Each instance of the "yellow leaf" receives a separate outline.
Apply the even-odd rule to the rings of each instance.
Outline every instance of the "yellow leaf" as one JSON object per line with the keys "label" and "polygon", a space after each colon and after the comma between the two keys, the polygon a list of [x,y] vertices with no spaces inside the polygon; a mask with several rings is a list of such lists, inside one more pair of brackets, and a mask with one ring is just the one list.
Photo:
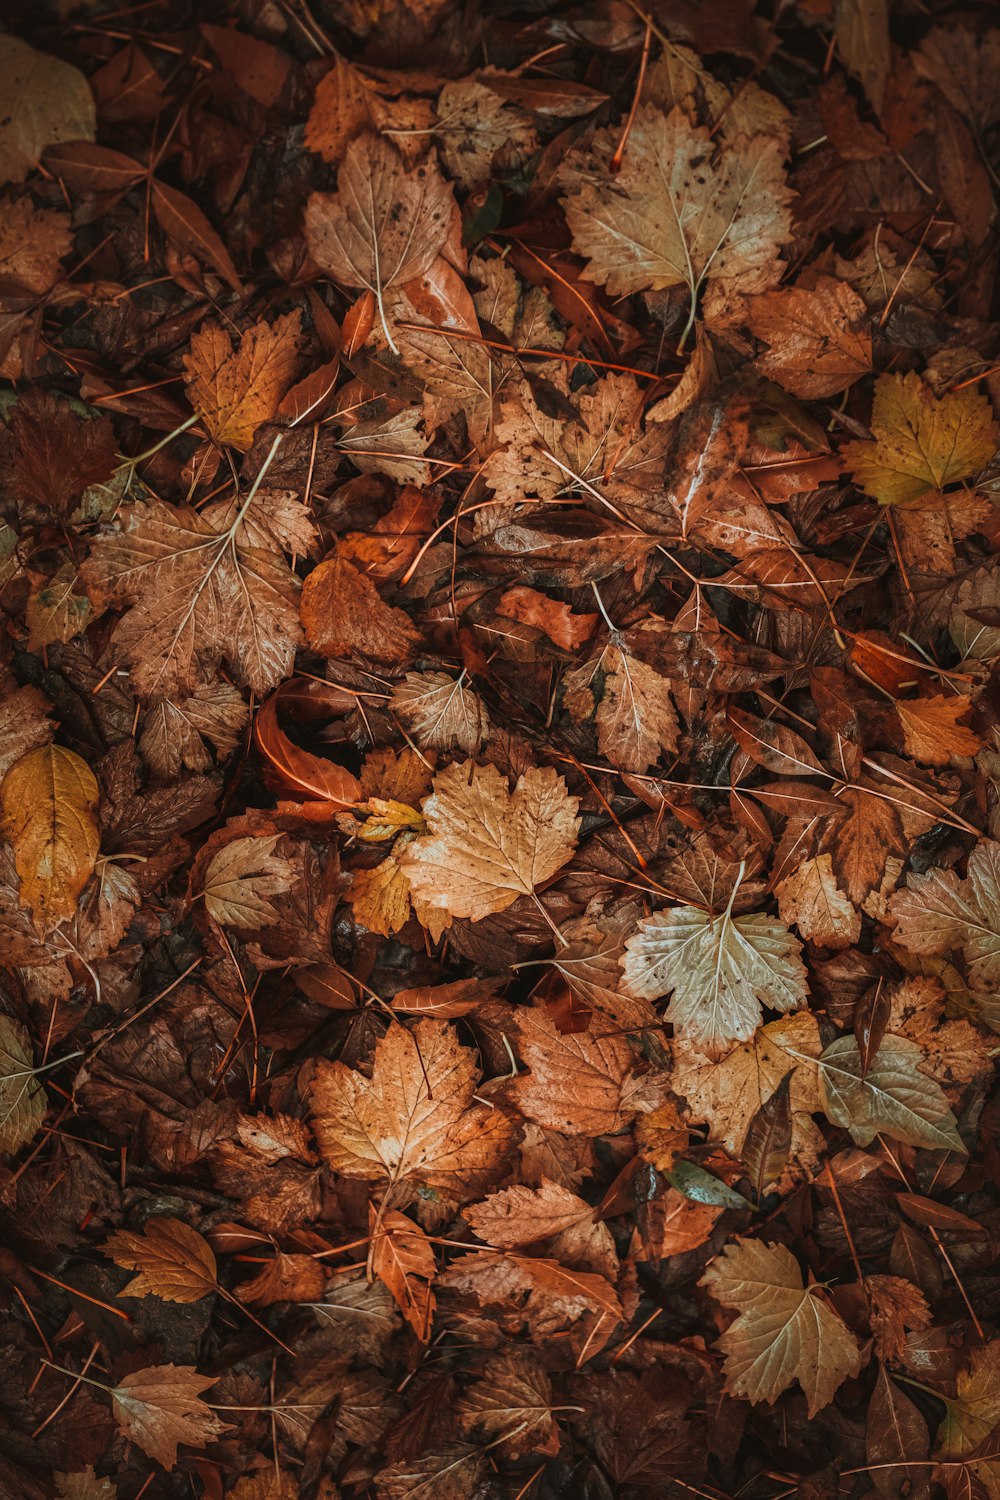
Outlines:
{"label": "yellow leaf", "polygon": [[902,726],[905,747],[908,754],[921,763],[936,766],[947,766],[953,756],[974,756],[981,747],[981,741],[972,729],[957,721],[971,711],[971,699],[963,695],[923,697],[909,702],[897,702],[896,709]]}
{"label": "yellow leaf", "polygon": [[100,842],[95,813],[99,802],[98,783],[86,763],[72,751],[51,744],[28,752],[9,771],[0,788],[0,814],[3,832],[13,846],[23,902],[29,907],[37,924],[47,931],[75,914],[77,899],[94,869]]}
{"label": "yellow leaf", "polygon": [[857,483],[882,505],[910,505],[931,491],[941,491],[945,485],[975,476],[992,458],[997,447],[998,430],[989,401],[970,387],[938,397],[916,373],[901,375],[884,374],[877,380],[871,426],[874,442],[849,442],[841,452]]}

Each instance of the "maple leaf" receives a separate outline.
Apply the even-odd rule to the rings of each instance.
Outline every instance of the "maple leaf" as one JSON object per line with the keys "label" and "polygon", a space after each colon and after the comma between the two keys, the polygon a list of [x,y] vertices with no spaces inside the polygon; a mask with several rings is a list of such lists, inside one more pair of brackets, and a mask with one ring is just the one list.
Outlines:
{"label": "maple leaf", "polygon": [[343,1064],[319,1059],[309,1092],[315,1137],[328,1166],[341,1175],[404,1190],[412,1196],[419,1189],[425,1201],[465,1202],[489,1185],[501,1169],[514,1140],[515,1128],[503,1111],[472,1103],[477,1076],[471,1052],[460,1046],[452,1026],[423,1019],[411,1031],[395,1023],[377,1045],[371,1078]]}
{"label": "maple leaf", "polygon": [[288,890],[296,873],[292,860],[273,852],[282,835],[278,834],[267,837],[254,836],[232,840],[215,853],[207,868],[202,892],[209,915],[220,924],[250,929],[273,925],[281,919],[269,897]]}
{"label": "maple leaf", "polygon": [[564,780],[550,768],[531,768],[518,778],[513,794],[495,766],[479,767],[470,761],[451,765],[434,777],[433,790],[421,807],[429,831],[409,843],[401,861],[414,896],[430,908],[475,921],[504,910],[522,895],[533,895],[536,887],[553,877],[569,859],[576,845],[578,799],[569,795]]}
{"label": "maple leaf", "polygon": [[514,1347],[500,1352],[488,1361],[480,1378],[464,1394],[456,1408],[461,1431],[468,1436],[498,1442],[512,1461],[532,1452],[555,1456],[559,1449],[559,1434],[553,1415],[553,1395],[548,1373],[533,1351]]}
{"label": "maple leaf", "polygon": [[444,85],[438,98],[434,136],[439,143],[444,169],[468,191],[483,185],[498,168],[509,172],[537,149],[538,139],[529,115],[507,102],[484,82],[464,79]]}
{"label": "maple leaf", "polygon": [[983,839],[969,856],[967,879],[959,880],[952,870],[932,870],[923,875],[909,874],[905,891],[898,892],[890,902],[890,915],[895,921],[894,939],[915,954],[940,955],[950,952],[963,952],[971,985],[979,991],[993,992],[1000,981],[1000,843]]}
{"label": "maple leaf", "polygon": [[759,913],[733,917],[729,909],[717,917],[687,905],[658,913],[640,923],[637,933],[628,941],[622,965],[625,987],[646,1000],[673,995],[665,1016],[689,1044],[711,1057],[723,1056],[735,1042],[745,1041],[753,1035],[762,1019],[762,1006],[785,1012],[804,1004],[806,997],[806,974],[800,958],[801,946],[783,923]]}
{"label": "maple leaf", "polygon": [[951,1460],[963,1457],[973,1452],[1000,1424],[1000,1344],[994,1341],[971,1351],[968,1366],[959,1373],[956,1382],[956,1398],[946,1400],[946,1413],[936,1433],[936,1452],[938,1457]]}
{"label": "maple leaf", "polygon": [[337,193],[313,193],[306,206],[304,231],[315,262],[346,287],[369,289],[376,298],[389,347],[398,354],[385,318],[384,293],[395,284],[411,281],[429,268],[440,251],[449,232],[454,206],[453,194],[435,165],[424,162],[408,172],[394,146],[383,137],[367,134],[352,141],[345,151],[338,175]]}
{"label": "maple leaf", "polygon": [[538,1189],[517,1185],[493,1194],[483,1202],[463,1209],[463,1215],[481,1240],[502,1249],[519,1249],[546,1241],[548,1250],[561,1264],[607,1276],[612,1282],[618,1275],[618,1261],[613,1238],[607,1226],[599,1221],[595,1210],[575,1193],[543,1176]]}
{"label": "maple leaf", "polygon": [[142,1234],[127,1230],[116,1231],[106,1242],[105,1249],[116,1264],[140,1272],[123,1290],[122,1295],[141,1297],[153,1295],[170,1302],[189,1303],[199,1300],[218,1288],[215,1256],[206,1240],[186,1223],[175,1218],[157,1216],[150,1219]]}
{"label": "maple leaf", "polygon": [[0,1153],[13,1154],[33,1138],[43,1121],[46,1109],[45,1095],[34,1068],[28,1034],[19,1023],[5,1016],[0,1016]]}
{"label": "maple leaf", "polygon": [[276,417],[282,398],[294,380],[298,365],[301,336],[301,315],[298,310],[278,318],[272,326],[262,320],[242,333],[238,349],[234,351],[230,334],[218,323],[206,323],[192,338],[184,361],[187,395],[215,443],[249,451],[257,428]]}
{"label": "maple leaf", "polygon": [[810,1012],[798,1012],[770,1023],[718,1061],[710,1061],[682,1046],[675,1046],[671,1089],[687,1101],[689,1119],[709,1123],[710,1140],[721,1143],[732,1156],[740,1157],[753,1119],[786,1078],[790,1076],[790,1152],[807,1169],[815,1164],[823,1147],[822,1136],[811,1117],[821,1109],[816,1070],[807,1060],[818,1059],[821,1049],[817,1022]]}
{"label": "maple leaf", "polygon": [[973,730],[957,722],[970,713],[973,706],[969,697],[962,695],[934,696],[896,703],[896,710],[902,726],[905,749],[915,760],[927,765],[946,766],[954,756],[974,756],[981,747],[981,740]]}
{"label": "maple leaf", "polygon": [[845,445],[841,455],[859,485],[882,504],[908,506],[932,492],[939,494],[946,485],[975,476],[993,457],[998,444],[998,427],[988,400],[971,387],[937,396],[918,374],[910,373],[904,375],[882,374],[876,383],[871,426],[874,442],[856,441]]}
{"label": "maple leaf", "polygon": [[693,326],[697,296],[706,279],[723,279],[739,290],[759,290],[773,283],[779,273],[776,255],[791,233],[780,143],[766,136],[740,140],[718,151],[708,130],[693,126],[679,107],[666,114],[649,104],[637,110],[620,172],[612,176],[608,164],[618,144],[617,130],[598,131],[593,142],[594,168],[568,179],[563,200],[575,250],[589,261],[587,275],[617,296],[685,284],[692,302],[688,326]]}
{"label": "maple leaf", "polygon": [[0,124],[0,183],[21,181],[37,165],[46,147],[64,141],[94,140],[96,132],[96,110],[91,90],[84,75],[75,67],[61,60],[36,50],[16,36],[4,35],[0,40],[0,95],[11,103]]}
{"label": "maple leaf", "polygon": [[390,701],[391,708],[404,722],[420,746],[427,749],[455,748],[471,755],[477,753],[490,728],[489,716],[479,696],[467,686],[464,672],[456,679],[441,672],[406,673],[403,682],[394,686]]}
{"label": "maple leaf", "polygon": [[755,361],[762,373],[799,397],[821,398],[837,394],[870,372],[872,360],[872,343],[869,314],[862,299],[846,282],[825,276],[816,278],[815,284],[770,291],[752,301],[747,322],[752,332],[771,347]]}
{"label": "maple leaf", "polygon": [[299,582],[277,549],[303,551],[313,533],[304,508],[290,497],[258,491],[238,506],[220,501],[199,512],[158,501],[134,504],[120,533],[97,540],[81,570],[81,579],[97,609],[132,607],[115,628],[112,645],[118,660],[128,665],[136,688],[142,698],[157,699],[192,693],[225,656],[238,679],[258,693],[266,692],[290,673],[301,636],[298,615]]}
{"label": "maple leaf", "polygon": [[923,1292],[911,1282],[898,1276],[875,1274],[865,1277],[865,1287],[871,1303],[871,1325],[877,1352],[881,1359],[895,1361],[902,1359],[906,1346],[906,1330],[922,1331],[932,1325],[933,1317]]}
{"label": "maple leaf", "polygon": [[419,1458],[402,1460],[378,1472],[374,1477],[381,1500],[431,1500],[469,1500],[475,1489],[482,1461],[482,1448],[460,1443],[454,1443],[423,1453]]}
{"label": "maple leaf", "polygon": [[111,1391],[113,1411],[124,1435],[169,1472],[175,1465],[179,1443],[200,1448],[213,1441],[227,1428],[200,1398],[204,1390],[215,1383],[215,1378],[200,1375],[194,1367],[167,1364],[143,1369],[125,1375]]}
{"label": "maple leaf", "polygon": [[41,931],[48,931],[75,913],[78,898],[94,870],[100,839],[96,816],[99,794],[98,782],[85,762],[73,752],[56,745],[44,745],[23,755],[6,774],[0,787],[0,827],[13,847],[22,900],[28,905]]}
{"label": "maple leaf", "polygon": [[221,760],[227,758],[236,748],[250,715],[250,708],[237,688],[221,679],[195,687],[194,693],[176,700],[166,699],[149,706],[143,718],[138,748],[156,780],[171,781],[178,779],[183,770],[204,771],[210,768],[212,760],[206,741],[214,746]]}
{"label": "maple leaf", "polygon": [[68,641],[81,633],[86,627],[93,611],[89,598],[76,593],[77,571],[73,564],[68,562],[61,565],[55,574],[31,593],[25,609],[25,619],[29,629],[28,649],[37,652],[46,646]]}
{"label": "maple leaf", "polygon": [[45,209],[35,209],[27,196],[5,202],[0,227],[0,293],[6,296],[43,296],[59,281],[62,260],[68,256],[72,247],[69,218],[62,213]]}
{"label": "maple leaf", "polygon": [[717,1343],[726,1355],[725,1370],[727,1391],[755,1403],[774,1400],[797,1379],[807,1398],[809,1417],[830,1403],[843,1380],[859,1373],[863,1361],[855,1339],[836,1312],[828,1305],[819,1286],[804,1286],[798,1264],[786,1246],[749,1240],[732,1241],[708,1268],[701,1282],[721,1304],[738,1310],[739,1316]]}
{"label": "maple leaf", "polygon": [[597,1315],[601,1336],[588,1345],[591,1354],[606,1342],[622,1318],[621,1305],[610,1283],[603,1276],[567,1269],[554,1260],[533,1258],[509,1253],[498,1255],[484,1252],[465,1256],[439,1275],[439,1285],[474,1295],[481,1305],[517,1308],[533,1336],[541,1340],[561,1332],[582,1318]]}
{"label": "maple leaf", "polygon": [[921,1069],[924,1053],[916,1043],[888,1033],[864,1070],[857,1041],[853,1036],[840,1037],[830,1044],[818,1062],[824,1110],[831,1121],[847,1129],[859,1145],[869,1145],[879,1131],[908,1144],[933,1149],[966,1152],[955,1118],[939,1085]]}
{"label": "maple leaf", "polygon": [[635,1056],[625,1037],[615,1034],[605,1037],[590,1032],[562,1033],[540,1007],[519,1012],[516,1020],[520,1053],[530,1072],[515,1079],[510,1093],[520,1111],[541,1126],[570,1134],[609,1135],[624,1129],[647,1100],[644,1080],[635,1076]]}
{"label": "maple leaf", "polygon": [[54,1476],[59,1500],[117,1500],[118,1491],[113,1479],[97,1477],[93,1465],[88,1465],[85,1469],[67,1473],[55,1473]]}
{"label": "maple leaf", "polygon": [[837,884],[830,853],[805,860],[775,888],[781,919],[790,926],[797,926],[803,937],[824,947],[840,950],[858,942],[861,930],[861,917]]}

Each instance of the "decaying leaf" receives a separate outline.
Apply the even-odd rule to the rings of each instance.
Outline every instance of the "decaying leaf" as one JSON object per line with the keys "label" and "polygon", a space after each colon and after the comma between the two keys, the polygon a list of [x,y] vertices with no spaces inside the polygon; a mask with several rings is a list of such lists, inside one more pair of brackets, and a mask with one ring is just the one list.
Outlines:
{"label": "decaying leaf", "polygon": [[520,895],[532,895],[537,887],[555,875],[570,858],[578,837],[577,799],[569,795],[564,780],[549,768],[531,768],[518,778],[513,794],[496,768],[455,763],[435,778],[433,792],[421,805],[428,830],[406,848],[402,863],[412,891],[425,905],[454,917],[468,917],[475,921],[509,907]]}
{"label": "decaying leaf", "polygon": [[27,1033],[20,1024],[0,1015],[0,1153],[13,1154],[34,1137],[44,1118],[46,1107],[45,1094],[34,1068]]}
{"label": "decaying leaf", "polygon": [[57,745],[44,745],[23,755],[7,772],[0,787],[0,816],[3,835],[12,843],[23,903],[27,904],[40,930],[47,931],[75,913],[79,896],[93,872],[99,848],[99,832],[95,814],[99,796],[98,783],[86,763],[73,752]]}
{"label": "decaying leaf", "polygon": [[477,1076],[472,1052],[460,1045],[452,1027],[419,1020],[411,1031],[395,1023],[377,1046],[371,1077],[341,1063],[319,1062],[310,1092],[314,1132],[325,1160],[332,1171],[392,1189],[396,1207],[422,1189],[427,1201],[467,1202],[499,1175],[515,1137],[514,1125],[502,1111],[472,1102]]}
{"label": "decaying leaf", "polygon": [[726,1357],[725,1371],[728,1391],[754,1402],[774,1400],[796,1380],[807,1397],[810,1417],[830,1403],[843,1380],[859,1372],[863,1360],[855,1339],[817,1285],[804,1286],[800,1268],[786,1246],[745,1239],[730,1243],[701,1279],[715,1299],[740,1314],[718,1342]]}
{"label": "decaying leaf", "polygon": [[920,1047],[906,1038],[886,1034],[866,1071],[862,1069],[858,1043],[853,1036],[838,1038],[826,1048],[818,1062],[824,1109],[831,1121],[848,1129],[857,1144],[868,1145],[880,1131],[894,1139],[925,1148],[965,1152],[966,1148],[958,1132],[955,1118],[939,1085],[920,1068],[924,1057]]}
{"label": "decaying leaf", "polygon": [[716,917],[687,905],[656,914],[642,922],[636,935],[628,941],[622,967],[628,990],[651,1001],[668,994],[673,997],[665,1015],[690,1044],[710,1056],[721,1056],[735,1043],[752,1037],[762,1018],[762,1006],[781,1011],[793,1010],[806,1001],[805,971],[800,958],[801,946],[781,921],[759,914],[732,917],[728,910]]}
{"label": "decaying leaf", "polygon": [[140,1272],[124,1289],[124,1295],[139,1297],[154,1295],[171,1302],[185,1303],[197,1301],[215,1290],[217,1285],[215,1256],[205,1239],[182,1220],[166,1217],[155,1217],[149,1221],[142,1234],[120,1229],[107,1240],[105,1250],[117,1264]]}
{"label": "decaying leaf", "polygon": [[168,1471],[176,1464],[178,1445],[184,1444],[200,1448],[213,1441],[227,1428],[201,1398],[202,1391],[215,1384],[215,1378],[202,1376],[192,1367],[168,1364],[146,1368],[125,1375],[111,1391],[113,1411],[123,1434]]}

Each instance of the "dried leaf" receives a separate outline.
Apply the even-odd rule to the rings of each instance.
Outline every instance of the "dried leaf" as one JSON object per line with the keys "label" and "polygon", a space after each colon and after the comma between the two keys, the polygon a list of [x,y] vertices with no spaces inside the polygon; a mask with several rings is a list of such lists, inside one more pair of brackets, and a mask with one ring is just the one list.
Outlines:
{"label": "dried leaf", "polygon": [[298,310],[269,324],[261,320],[242,333],[238,349],[234,351],[231,336],[219,323],[207,323],[193,336],[184,362],[186,390],[192,405],[201,415],[213,441],[245,452],[250,449],[257,428],[276,417],[281,400],[293,382],[298,366],[302,327]]}
{"label": "dried leaf", "polygon": [[738,1310],[739,1316],[717,1343],[726,1355],[725,1371],[727,1391],[755,1402],[774,1400],[796,1380],[807,1397],[809,1417],[830,1403],[843,1380],[861,1371],[861,1356],[853,1335],[825,1300],[820,1286],[804,1287],[798,1264],[785,1246],[740,1239],[727,1245],[722,1255],[712,1262],[701,1281],[719,1303]]}
{"label": "dried leaf", "polygon": [[852,1036],[838,1037],[823,1053],[819,1063],[823,1108],[832,1122],[848,1129],[858,1145],[869,1145],[879,1131],[911,1145],[965,1153],[967,1148],[958,1132],[955,1118],[939,1085],[920,1069],[924,1057],[920,1047],[906,1039],[887,1033],[863,1077],[857,1040]]}
{"label": "dried leaf", "polygon": [[250,837],[235,839],[224,845],[212,858],[205,873],[203,896],[208,914],[223,926],[251,929],[273,925],[280,920],[279,913],[268,898],[287,890],[295,877],[295,867],[289,859],[273,853],[281,835]]}
{"label": "dried leaf", "polygon": [[403,1184],[411,1195],[420,1189],[425,1200],[468,1201],[499,1175],[514,1139],[514,1127],[503,1111],[472,1102],[477,1076],[472,1054],[458,1043],[453,1027],[427,1020],[417,1022],[412,1032],[395,1023],[377,1046],[371,1079],[342,1063],[319,1060],[309,1094],[317,1143],[329,1167],[344,1176],[393,1187]]}
{"label": "dried leaf", "polygon": [[16,868],[21,884],[21,898],[31,911],[39,930],[46,932],[75,914],[78,898],[94,869],[100,842],[96,814],[99,798],[98,782],[87,765],[78,755],[60,746],[44,745],[23,755],[7,773],[0,787],[0,816],[3,833],[13,846]]}
{"label": "dried leaf", "polygon": [[28,1034],[19,1023],[5,1016],[0,1016],[0,1153],[13,1154],[32,1139],[42,1124],[46,1110],[45,1094],[34,1068]]}
{"label": "dried leaf", "polygon": [[168,1471],[175,1467],[178,1444],[201,1448],[214,1440],[227,1428],[199,1397],[216,1379],[198,1374],[194,1367],[167,1364],[139,1370],[125,1375],[111,1391],[113,1411],[123,1434]]}
{"label": "dried leaf", "polygon": [[564,866],[575,848],[578,828],[577,799],[568,794],[564,780],[549,768],[531,768],[519,778],[512,794],[496,767],[453,764],[435,778],[433,792],[421,806],[429,831],[409,844],[401,861],[414,895],[429,908],[476,921],[507,908],[521,895],[530,895]]}
{"label": "dried leaf", "polygon": [[204,1237],[180,1219],[167,1217],[152,1217],[141,1234],[126,1230],[116,1231],[106,1242],[105,1250],[117,1264],[140,1272],[123,1290],[123,1295],[138,1297],[154,1295],[166,1301],[178,1303],[196,1302],[217,1289],[217,1272],[215,1256]]}
{"label": "dried leaf", "polygon": [[994,457],[1000,432],[989,403],[973,386],[938,397],[917,374],[900,375],[884,374],[877,379],[871,425],[874,441],[849,443],[841,452],[857,483],[881,504],[908,506],[930,493],[940,493],[946,485],[975,476]]}
{"label": "dried leaf", "polygon": [[45,148],[63,141],[94,140],[96,132],[96,112],[90,88],[83,74],[70,64],[34,49],[17,36],[0,36],[0,96],[9,101],[10,107],[0,122],[0,183],[23,180],[38,164]]}
{"label": "dried leaf", "polygon": [[761,372],[799,397],[822,398],[837,394],[868,374],[872,364],[872,343],[869,315],[864,303],[847,283],[830,277],[819,277],[811,287],[800,286],[772,291],[752,301],[748,324],[755,336],[771,346],[756,361]]}
{"label": "dried leaf", "polygon": [[727,911],[716,917],[684,905],[646,918],[627,944],[622,967],[627,990],[651,1001],[665,995],[674,996],[664,1016],[690,1045],[714,1057],[723,1056],[734,1044],[752,1037],[762,1018],[762,1006],[786,1012],[806,1002],[805,970],[800,959],[801,946],[783,923],[759,913],[734,917]]}

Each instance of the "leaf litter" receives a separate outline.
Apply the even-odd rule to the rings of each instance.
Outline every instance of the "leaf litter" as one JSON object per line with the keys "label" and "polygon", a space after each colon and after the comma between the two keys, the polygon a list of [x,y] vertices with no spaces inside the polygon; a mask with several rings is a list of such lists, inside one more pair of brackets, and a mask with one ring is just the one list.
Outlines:
{"label": "leaf litter", "polygon": [[346,0],[337,6],[117,7],[14,1],[0,45],[0,573],[0,1323],[0,1493],[30,1500],[553,1500],[559,1496],[990,1496],[1000,1493],[995,1056],[1000,1025],[1000,548],[996,300],[1000,34],[987,7],[861,0],[458,7],[453,0]]}

